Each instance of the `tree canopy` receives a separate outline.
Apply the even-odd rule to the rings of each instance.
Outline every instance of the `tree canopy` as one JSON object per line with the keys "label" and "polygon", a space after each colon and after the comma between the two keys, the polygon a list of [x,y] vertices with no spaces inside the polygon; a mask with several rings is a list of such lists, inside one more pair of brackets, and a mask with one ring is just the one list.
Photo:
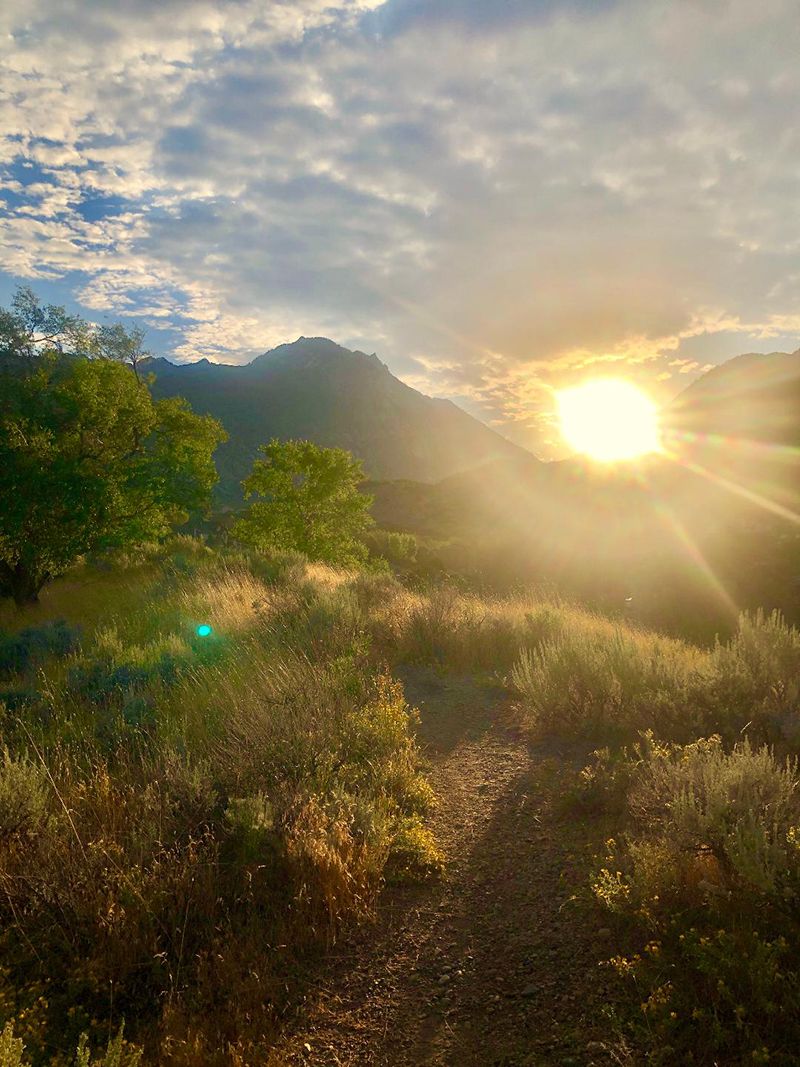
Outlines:
{"label": "tree canopy", "polygon": [[206,504],[217,478],[212,452],[227,435],[215,419],[195,415],[185,401],[175,398],[156,402],[137,373],[132,353],[141,353],[141,332],[108,327],[106,335],[59,308],[41,306],[29,290],[20,290],[10,311],[0,313],[0,595],[12,596],[19,604],[35,599],[44,584],[70,566],[81,554],[102,548],[156,538]]}
{"label": "tree canopy", "polygon": [[361,462],[344,449],[320,447],[309,441],[285,441],[274,440],[260,448],[261,457],[254,461],[252,473],[243,483],[247,498],[260,497],[251,504],[242,518],[233,525],[232,535],[239,540],[260,548],[268,547],[300,551],[311,559],[336,564],[349,564],[366,558],[366,548],[360,536],[374,523],[368,512],[373,499],[358,490],[364,478]]}

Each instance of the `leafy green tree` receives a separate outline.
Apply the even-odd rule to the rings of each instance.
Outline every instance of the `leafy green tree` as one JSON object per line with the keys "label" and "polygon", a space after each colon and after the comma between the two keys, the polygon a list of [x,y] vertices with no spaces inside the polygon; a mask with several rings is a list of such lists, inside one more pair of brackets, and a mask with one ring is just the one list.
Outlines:
{"label": "leafy green tree", "polygon": [[363,560],[368,552],[360,537],[374,523],[368,511],[373,499],[358,490],[364,478],[361,462],[344,449],[321,447],[305,440],[284,442],[274,440],[261,447],[262,458],[255,459],[252,473],[243,483],[247,498],[257,496],[261,498],[252,503],[243,517],[233,525],[232,534],[236,539],[260,548],[268,547],[300,551],[312,559],[335,564],[347,564]]}
{"label": "leafy green tree", "polygon": [[46,351],[69,352],[76,354],[89,354],[91,331],[89,324],[78,316],[68,314],[63,307],[56,305],[43,305],[33,290],[27,286],[19,286],[13,298],[10,309],[0,309],[0,356],[6,363],[32,359]]}
{"label": "leafy green tree", "polygon": [[[98,357],[87,325],[59,315],[60,309],[46,309],[41,335],[30,329],[36,310],[27,299],[21,312],[19,303],[0,317],[0,595],[12,597],[19,606],[37,599],[43,585],[69,567],[82,553],[159,537],[207,503],[217,478],[212,452],[227,435],[215,419],[195,415],[183,399],[154,400],[148,388],[124,362]],[[62,339],[59,348],[49,346],[55,332]],[[67,352],[64,339],[78,342]]]}

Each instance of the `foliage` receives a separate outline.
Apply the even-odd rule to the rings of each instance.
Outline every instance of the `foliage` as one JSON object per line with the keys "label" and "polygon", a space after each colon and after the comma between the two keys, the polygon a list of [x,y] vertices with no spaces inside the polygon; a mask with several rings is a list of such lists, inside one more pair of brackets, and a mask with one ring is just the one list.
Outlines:
{"label": "foliage", "polygon": [[733,742],[745,728],[754,739],[784,743],[800,735],[797,698],[800,667],[800,634],[776,613],[769,616],[758,613],[740,618],[737,631],[730,640],[706,651],[675,639],[586,617],[563,629],[555,638],[522,650],[510,678],[522,699],[526,716],[540,728],[570,735],[636,736],[639,731],[653,729],[662,738],[689,740],[714,731]]}
{"label": "foliage", "polygon": [[[121,1025],[116,1035],[109,1040],[105,1054],[97,1058],[92,1058],[86,1035],[82,1034],[78,1041],[74,1062],[75,1067],[138,1067],[144,1051],[129,1044],[123,1037],[124,1027]],[[29,1062],[25,1056],[25,1045],[23,1040],[14,1036],[14,1022],[8,1021],[0,1035],[0,1067],[29,1067]]]}
{"label": "foliage", "polygon": [[[65,663],[54,648],[19,675],[22,685],[35,677],[42,690],[36,709],[19,708],[3,722],[8,749],[0,764],[0,1017],[25,1021],[17,1031],[33,1064],[45,1063],[55,1049],[65,1059],[84,1031],[95,1046],[109,1033],[111,1019],[126,1018],[131,1035],[179,1061],[216,1063],[223,1047],[266,1050],[292,987],[292,960],[335,937],[343,922],[370,912],[383,878],[436,871],[441,859],[422,818],[430,799],[410,730],[413,719],[400,687],[381,665],[347,590],[353,577],[291,555],[274,559],[216,552],[182,538],[171,547],[193,565],[176,569],[164,548],[144,549],[128,560],[118,555],[114,570],[78,567],[67,613],[70,625],[84,624],[80,652]],[[95,583],[115,592],[125,567],[148,575],[118,619],[107,595],[105,617],[97,617]],[[30,611],[44,628],[50,603],[65,607],[57,582]],[[202,642],[193,635],[196,619],[211,620],[216,637]],[[89,614],[81,614],[85,589]]]}
{"label": "foliage", "polygon": [[366,549],[361,538],[372,522],[368,514],[371,498],[361,493],[358,487],[364,478],[361,463],[344,450],[335,448],[322,448],[308,441],[273,441],[259,449],[263,456],[255,460],[252,473],[243,483],[247,497],[258,496],[262,498],[252,503],[243,517],[233,526],[232,535],[238,540],[256,547],[299,551],[313,560],[346,565],[366,558]]}
{"label": "foliage", "polygon": [[[70,1056],[82,1031],[98,1046],[124,1015],[134,1039],[148,1042],[165,1061],[225,1063],[222,1047],[265,1060],[303,955],[336,937],[343,924],[371,913],[381,881],[436,872],[442,860],[424,817],[431,800],[412,735],[414,715],[390,669],[410,662],[481,674],[511,687],[527,727],[574,737],[600,734],[600,745],[572,789],[572,812],[615,834],[593,876],[594,898],[618,943],[611,961],[636,998],[630,1032],[654,1063],[791,1062],[800,990],[798,902],[800,871],[797,745],[797,634],[777,616],[743,617],[732,639],[704,649],[627,626],[546,596],[482,597],[448,585],[413,590],[386,572],[343,570],[287,552],[216,549],[184,537],[167,544],[122,549],[48,587],[18,629],[49,633],[47,621],[66,617],[69,634],[84,626],[80,647],[65,660],[58,642],[31,657],[13,681],[36,692],[2,718],[7,753],[0,765],[0,1017],[26,1021],[19,1032],[35,1064],[53,1047]],[[213,625],[212,639],[194,637],[199,620]]]}
{"label": "foliage", "polygon": [[0,631],[0,672],[20,672],[49,655],[65,655],[73,651],[78,647],[80,636],[80,629],[68,626],[62,619],[45,623],[38,627],[28,627],[15,634],[5,634]]}
{"label": "foliage", "polygon": [[419,542],[417,537],[413,534],[375,528],[369,532],[366,538],[367,546],[372,557],[378,559],[385,559],[392,568],[401,573],[411,570],[415,567],[418,561]]}
{"label": "foliage", "polygon": [[8,843],[11,839],[30,838],[45,827],[48,816],[50,786],[45,768],[40,761],[32,762],[25,752],[15,757],[5,747],[0,765],[0,840]]}
{"label": "foliage", "polygon": [[4,362],[30,360],[43,351],[54,350],[86,354],[89,346],[90,331],[88,325],[80,317],[68,314],[61,305],[43,305],[31,288],[27,286],[20,286],[16,291],[9,310],[0,309],[0,359]]}
{"label": "foliage", "polygon": [[630,829],[622,839],[609,842],[609,855],[593,881],[596,895],[605,906],[643,931],[645,950],[613,961],[617,969],[648,991],[642,1005],[655,1062],[710,1062],[720,1057],[789,1063],[788,1052],[800,1037],[796,1014],[800,985],[795,948],[800,937],[795,905],[800,895],[800,781],[795,760],[779,761],[767,747],[754,748],[747,739],[727,752],[718,736],[683,745],[658,743],[648,734],[632,755],[627,776]]}
{"label": "foliage", "polygon": [[[71,565],[79,555],[108,547],[161,537],[192,510],[204,506],[217,477],[211,454],[226,435],[215,420],[194,415],[185,402],[175,399],[154,402],[145,384],[119,362],[61,353],[35,339],[20,348],[26,358],[0,355],[0,495],[5,502],[0,517],[0,594],[11,596],[20,604],[36,599],[43,585]],[[42,329],[73,330],[60,316],[44,310]]]}

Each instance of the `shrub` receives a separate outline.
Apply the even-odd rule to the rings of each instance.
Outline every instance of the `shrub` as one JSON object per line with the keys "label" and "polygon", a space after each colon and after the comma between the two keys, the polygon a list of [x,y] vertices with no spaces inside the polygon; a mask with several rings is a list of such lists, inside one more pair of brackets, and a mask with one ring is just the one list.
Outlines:
{"label": "shrub", "polygon": [[0,707],[4,706],[9,712],[19,712],[30,708],[40,703],[42,696],[38,690],[29,686],[16,686],[8,689],[0,689]]}
{"label": "shrub", "polygon": [[693,696],[697,674],[702,665],[699,654],[681,642],[617,626],[574,623],[562,629],[559,635],[531,649],[523,649],[510,680],[523,699],[525,712],[538,727],[573,735],[611,731],[612,735],[652,728],[662,731],[694,729]]}
{"label": "shrub", "polygon": [[80,639],[80,630],[76,627],[71,627],[63,620],[56,620],[37,627],[30,627],[12,635],[0,635],[0,672],[22,673],[30,666],[40,662],[49,655],[62,656],[74,651],[78,647]]}
{"label": "shrub", "polygon": [[33,835],[43,828],[47,820],[49,800],[51,789],[45,769],[40,762],[34,762],[23,756],[13,757],[6,748],[3,752],[0,764],[0,841],[7,841],[12,838],[25,838]]}
{"label": "shrub", "polygon": [[370,552],[371,557],[385,559],[394,570],[407,571],[413,568],[417,561],[417,555],[419,546],[417,537],[413,534],[379,529],[373,529],[366,534],[365,540]]}
{"label": "shrub", "polygon": [[787,743],[796,750],[800,747],[800,631],[788,625],[778,611],[767,615],[759,610],[754,616],[741,615],[738,630],[726,644],[717,643],[710,657],[710,669],[703,698],[706,728],[735,740],[744,728],[758,740]]}
{"label": "shrub", "polygon": [[680,748],[654,747],[630,796],[630,808],[636,820],[658,826],[658,833],[669,839],[679,855],[712,857],[721,879],[732,891],[773,893],[800,888],[800,840],[795,841],[800,815],[800,796],[796,761],[778,762],[768,747],[753,749],[748,739],[726,754],[719,737],[714,737]]}
{"label": "shrub", "polygon": [[[92,1058],[86,1035],[80,1035],[75,1056],[75,1067],[138,1067],[144,1051],[131,1045],[124,1040],[122,1025],[116,1035],[109,1040],[105,1054],[97,1058]],[[0,1067],[29,1067],[29,1062],[25,1056],[25,1048],[23,1040],[14,1036],[14,1023],[9,1021],[0,1034]]]}
{"label": "shrub", "polygon": [[643,1007],[655,1062],[708,1062],[722,1056],[726,1061],[791,1062],[782,1058],[800,1037],[800,1023],[796,1010],[800,995],[800,973],[795,948],[800,938],[797,903],[800,896],[800,781],[794,761],[780,762],[767,747],[754,748],[747,739],[727,753],[717,736],[684,746],[659,744],[648,737],[630,774],[629,808],[633,821],[631,832],[619,842],[610,842],[610,856],[593,883],[599,901],[641,929],[648,942],[641,953],[614,960],[621,973],[632,974],[646,991]]}
{"label": "shrub", "polygon": [[482,598],[445,586],[423,594],[407,594],[397,604],[397,617],[389,639],[395,644],[394,655],[414,662],[427,663],[458,671],[482,671],[497,675],[509,669],[523,650],[533,647],[560,630],[564,623],[564,611],[555,604],[523,598]]}
{"label": "shrub", "polygon": [[14,1037],[13,1024],[8,1022],[0,1035],[0,1067],[25,1067],[25,1062],[23,1058],[24,1050],[23,1040]]}
{"label": "shrub", "polygon": [[707,652],[674,639],[572,613],[555,637],[522,650],[510,678],[522,699],[523,711],[536,726],[570,735],[632,736],[651,729],[660,737],[688,741],[702,734],[717,733],[734,743],[746,729],[754,740],[796,744],[800,738],[800,634],[776,614],[741,617],[736,635]]}

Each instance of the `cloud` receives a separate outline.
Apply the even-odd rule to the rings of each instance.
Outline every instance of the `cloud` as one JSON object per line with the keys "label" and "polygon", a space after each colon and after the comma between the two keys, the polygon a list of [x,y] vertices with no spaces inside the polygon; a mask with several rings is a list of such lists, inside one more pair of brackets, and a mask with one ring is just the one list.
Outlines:
{"label": "cloud", "polygon": [[702,0],[688,6],[629,0],[512,0],[506,3],[404,0],[296,0],[266,4],[252,0],[13,1],[0,10],[0,165],[5,175],[0,210],[0,254],[7,274],[65,284],[91,313],[134,316],[152,325],[162,349],[176,357],[241,361],[296,335],[322,333],[381,354],[407,380],[437,394],[450,395],[526,444],[548,446],[552,390],[588,373],[626,373],[664,396],[712,360],[775,342],[797,345],[800,233],[794,219],[800,139],[794,120],[800,87],[796,58],[800,25],[790,1]]}

